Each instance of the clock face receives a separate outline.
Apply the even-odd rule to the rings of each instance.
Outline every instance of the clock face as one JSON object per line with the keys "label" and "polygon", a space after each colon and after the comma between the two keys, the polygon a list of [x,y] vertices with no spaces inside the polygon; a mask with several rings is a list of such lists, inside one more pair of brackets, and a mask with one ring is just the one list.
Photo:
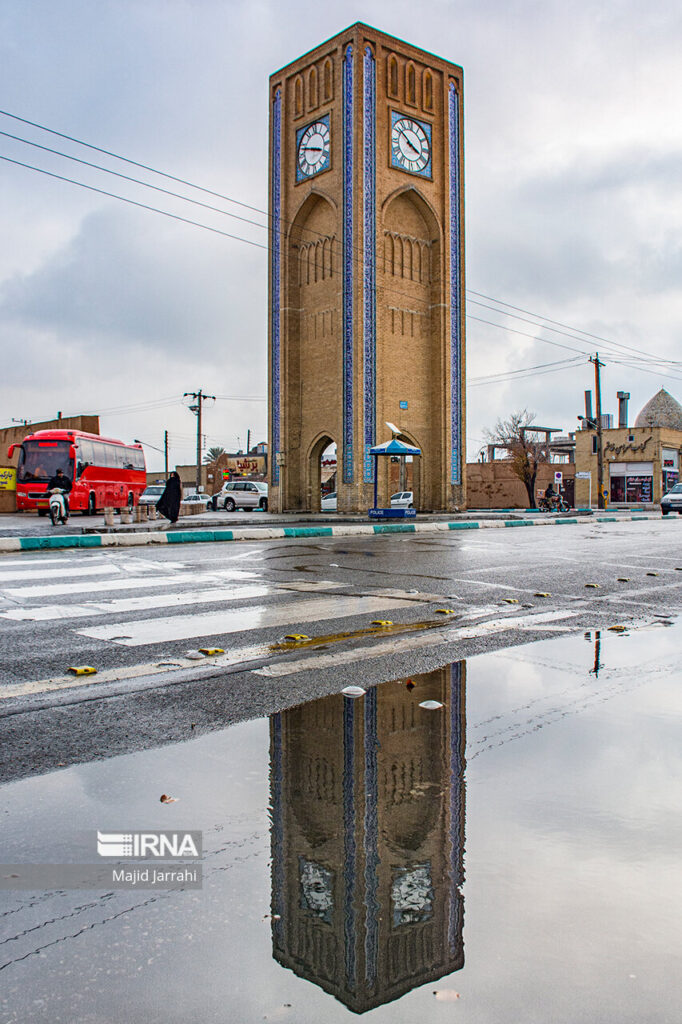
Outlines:
{"label": "clock face", "polygon": [[427,123],[397,112],[393,110],[391,129],[391,165],[405,171],[425,177],[431,177],[431,125]]}
{"label": "clock face", "polygon": [[303,181],[329,168],[330,164],[330,136],[329,115],[326,116],[302,128],[297,131],[297,150],[296,181]]}

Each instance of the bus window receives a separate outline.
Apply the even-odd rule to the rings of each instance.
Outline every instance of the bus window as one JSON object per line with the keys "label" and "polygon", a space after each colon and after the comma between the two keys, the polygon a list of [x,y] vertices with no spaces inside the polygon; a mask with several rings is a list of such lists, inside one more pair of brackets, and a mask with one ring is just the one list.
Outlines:
{"label": "bus window", "polygon": [[18,482],[47,482],[55,475],[57,468],[61,468],[67,476],[72,477],[72,463],[69,456],[70,443],[66,441],[44,442],[25,441],[23,445],[18,468]]}

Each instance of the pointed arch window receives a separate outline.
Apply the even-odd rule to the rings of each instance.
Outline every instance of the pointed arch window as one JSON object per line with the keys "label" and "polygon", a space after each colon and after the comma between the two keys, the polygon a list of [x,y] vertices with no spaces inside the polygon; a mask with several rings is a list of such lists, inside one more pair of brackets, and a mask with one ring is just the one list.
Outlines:
{"label": "pointed arch window", "polygon": [[432,74],[429,70],[425,70],[423,78],[423,108],[427,111],[433,111],[433,78]]}
{"label": "pointed arch window", "polygon": [[333,99],[333,67],[331,59],[327,58],[324,63],[323,68],[323,94],[325,103]]}
{"label": "pointed arch window", "polygon": [[390,98],[398,99],[399,79],[398,58],[393,54],[388,56],[387,73],[387,91]]}
{"label": "pointed arch window", "polygon": [[318,105],[318,79],[317,70],[314,66],[310,71],[308,77],[308,103],[309,109],[315,109]]}
{"label": "pointed arch window", "polygon": [[406,67],[405,78],[405,85],[406,93],[405,97],[406,103],[416,106],[416,72],[415,65],[411,62],[409,62]]}
{"label": "pointed arch window", "polygon": [[302,116],[304,111],[303,90],[303,81],[301,76],[297,76],[294,85],[294,116],[298,117]]}

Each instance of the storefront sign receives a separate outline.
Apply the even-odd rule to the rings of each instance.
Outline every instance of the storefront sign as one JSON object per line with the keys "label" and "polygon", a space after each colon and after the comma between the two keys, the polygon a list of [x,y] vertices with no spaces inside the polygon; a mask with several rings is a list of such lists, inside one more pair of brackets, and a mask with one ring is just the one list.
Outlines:
{"label": "storefront sign", "polygon": [[11,467],[0,467],[0,490],[16,491],[16,469]]}

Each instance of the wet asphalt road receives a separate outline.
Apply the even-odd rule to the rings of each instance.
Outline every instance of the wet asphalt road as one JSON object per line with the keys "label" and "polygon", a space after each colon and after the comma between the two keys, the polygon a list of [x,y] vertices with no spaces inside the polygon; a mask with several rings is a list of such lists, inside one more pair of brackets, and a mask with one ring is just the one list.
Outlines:
{"label": "wet asphalt road", "polygon": [[[558,634],[671,620],[682,610],[682,520],[677,519],[526,529],[491,529],[458,533],[188,545],[120,550],[47,552],[0,558],[0,779],[4,781],[71,764],[177,741],[331,693],[349,684],[369,685],[430,670],[461,658]],[[284,651],[271,649],[288,632],[307,634],[314,643]],[[98,675],[80,680],[66,674],[70,665],[96,666]],[[186,655],[200,647],[223,647],[225,655],[195,659]],[[377,618],[407,629],[400,632],[370,625]]]}

